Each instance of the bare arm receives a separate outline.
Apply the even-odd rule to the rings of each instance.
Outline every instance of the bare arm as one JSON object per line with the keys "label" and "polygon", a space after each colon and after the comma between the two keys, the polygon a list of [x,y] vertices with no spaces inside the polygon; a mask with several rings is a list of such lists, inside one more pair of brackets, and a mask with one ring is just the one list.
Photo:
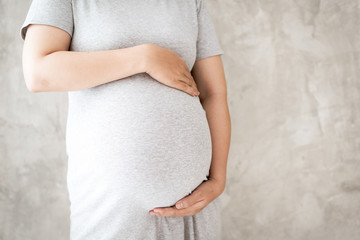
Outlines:
{"label": "bare arm", "polygon": [[23,50],[23,67],[24,77],[28,89],[32,92],[65,91],[79,90],[92,87],[119,79],[145,71],[143,52],[145,44],[132,47],[112,50],[85,52],[78,52],[68,51],[71,40],[71,36],[66,31],[52,26],[39,24],[31,24],[27,32]]}
{"label": "bare arm", "polygon": [[152,44],[142,44],[131,47],[112,50],[85,52],[68,51],[71,41],[71,37],[67,32],[62,29],[48,25],[42,24],[31,24],[28,28],[25,40],[23,52],[23,70],[27,88],[32,92],[65,91],[79,90],[89,88],[120,79],[139,73],[145,72],[161,83],[166,85],[183,91],[193,96],[198,95],[198,91],[194,80],[188,68],[184,59],[172,50]]}
{"label": "bare arm", "polygon": [[222,193],[223,189],[224,190],[226,182],[226,172],[228,153],[230,145],[231,129],[231,122],[227,102],[227,91],[224,71],[222,63],[221,57],[218,55],[196,61],[192,70],[192,73],[200,92],[200,100],[206,113],[206,114],[210,129],[212,142],[212,161],[210,169],[210,178],[218,182]]}

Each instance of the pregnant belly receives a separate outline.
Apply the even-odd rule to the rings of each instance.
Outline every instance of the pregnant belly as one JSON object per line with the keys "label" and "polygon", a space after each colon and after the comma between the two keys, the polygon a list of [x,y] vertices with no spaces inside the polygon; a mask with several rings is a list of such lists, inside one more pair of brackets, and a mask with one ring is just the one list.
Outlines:
{"label": "pregnant belly", "polygon": [[81,201],[86,197],[93,200],[94,204],[107,197],[121,201],[133,201],[136,206],[148,210],[158,207],[172,206],[179,200],[193,191],[202,181],[207,179],[211,162],[211,138],[205,112],[200,103],[198,97],[193,97],[184,92],[164,85],[144,74],[140,74],[93,88],[80,91],[69,92],[69,111],[66,137],[69,160],[68,171],[68,184],[70,199],[74,204]]}

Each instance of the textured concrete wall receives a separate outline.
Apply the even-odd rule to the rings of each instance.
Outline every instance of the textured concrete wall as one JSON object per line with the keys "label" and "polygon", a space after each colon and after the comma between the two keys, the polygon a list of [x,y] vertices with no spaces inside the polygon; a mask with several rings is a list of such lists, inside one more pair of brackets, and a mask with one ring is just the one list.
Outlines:
{"label": "textured concrete wall", "polygon": [[[227,78],[232,125],[232,140],[228,166],[227,187],[221,196],[223,204],[223,239],[263,240],[360,240],[360,29],[360,1],[354,0],[225,0],[219,1],[207,0],[222,46],[226,52],[223,58]],[[67,109],[67,93],[31,93],[27,91],[22,75],[21,62],[22,41],[18,33],[31,1],[0,0],[0,124],[0,240],[30,240],[68,239],[69,227],[69,205],[66,186],[65,130]]]}
{"label": "textured concrete wall", "polygon": [[67,162],[65,150],[65,134],[67,107],[67,93],[32,93],[27,90],[23,77],[21,59],[23,43],[19,31],[24,20],[31,1],[24,1],[0,0],[0,120],[0,240],[63,240],[68,239],[70,222],[69,218],[70,212],[66,184],[66,178]]}

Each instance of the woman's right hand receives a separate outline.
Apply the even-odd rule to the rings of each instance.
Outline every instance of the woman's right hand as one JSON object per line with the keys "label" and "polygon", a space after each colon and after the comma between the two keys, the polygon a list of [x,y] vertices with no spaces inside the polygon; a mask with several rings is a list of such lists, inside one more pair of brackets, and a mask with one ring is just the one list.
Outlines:
{"label": "woman's right hand", "polygon": [[166,85],[183,91],[193,96],[197,96],[200,94],[198,90],[195,82],[186,64],[185,60],[172,50],[165,48],[159,46],[154,44],[145,44],[145,72],[147,73],[156,80]]}

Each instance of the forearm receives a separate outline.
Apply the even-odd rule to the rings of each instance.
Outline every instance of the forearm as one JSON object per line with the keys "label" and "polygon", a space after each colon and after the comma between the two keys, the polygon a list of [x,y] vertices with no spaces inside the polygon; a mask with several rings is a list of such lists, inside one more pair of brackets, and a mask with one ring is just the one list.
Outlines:
{"label": "forearm", "polygon": [[111,50],[86,52],[64,51],[58,51],[39,58],[34,65],[35,71],[35,86],[36,92],[63,91],[71,91],[89,88],[136,74],[144,71],[143,45],[138,45],[133,47]]}
{"label": "forearm", "polygon": [[227,103],[226,95],[213,95],[206,98],[201,102],[206,112],[208,123],[210,128],[212,144],[212,158],[210,170],[210,177],[217,180],[222,186],[224,189],[226,182],[226,173],[228,154],[230,146],[231,130],[231,123],[230,116]]}

